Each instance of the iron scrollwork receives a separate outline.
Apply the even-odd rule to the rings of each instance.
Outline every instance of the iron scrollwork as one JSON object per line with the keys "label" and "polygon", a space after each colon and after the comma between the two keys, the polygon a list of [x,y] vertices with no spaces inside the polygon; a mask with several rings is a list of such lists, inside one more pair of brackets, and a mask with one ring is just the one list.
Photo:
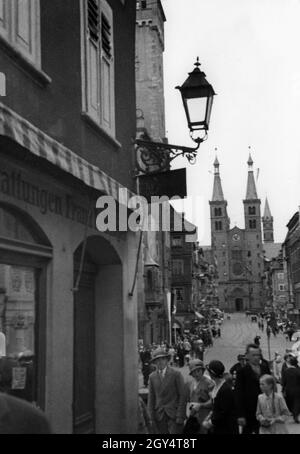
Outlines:
{"label": "iron scrollwork", "polygon": [[203,139],[197,139],[197,146],[194,148],[179,146],[161,142],[155,142],[139,139],[135,139],[136,155],[136,162],[137,170],[147,174],[155,172],[161,172],[170,170],[170,164],[176,157],[181,156],[186,157],[191,165],[196,162],[197,151]]}

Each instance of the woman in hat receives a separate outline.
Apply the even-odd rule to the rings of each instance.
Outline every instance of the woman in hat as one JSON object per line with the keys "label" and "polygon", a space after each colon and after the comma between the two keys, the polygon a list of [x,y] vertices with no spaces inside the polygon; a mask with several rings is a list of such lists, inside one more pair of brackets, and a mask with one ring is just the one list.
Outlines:
{"label": "woman in hat", "polygon": [[201,427],[199,433],[207,432],[202,427],[202,423],[209,413],[212,407],[211,393],[215,385],[211,379],[204,375],[205,367],[202,361],[198,359],[190,361],[189,367],[190,371],[190,374],[193,378],[193,380],[187,383],[186,387],[187,389],[187,399],[188,403],[187,408],[187,416],[191,415],[196,417]]}
{"label": "woman in hat", "polygon": [[203,423],[203,425],[206,429],[210,430],[212,434],[238,434],[237,414],[235,404],[234,392],[224,378],[225,367],[224,367],[223,363],[217,360],[212,360],[207,367],[208,372],[215,383],[215,386],[212,392],[212,410],[210,414]]}

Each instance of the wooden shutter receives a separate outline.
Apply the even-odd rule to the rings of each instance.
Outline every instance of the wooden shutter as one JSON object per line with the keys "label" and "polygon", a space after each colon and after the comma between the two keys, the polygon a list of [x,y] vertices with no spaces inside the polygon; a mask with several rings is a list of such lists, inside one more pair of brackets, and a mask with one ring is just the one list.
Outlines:
{"label": "wooden shutter", "polygon": [[101,102],[102,107],[101,112],[102,126],[114,135],[115,133],[115,106],[114,83],[114,54],[113,31],[113,15],[112,10],[105,0],[101,0]]}
{"label": "wooden shutter", "polygon": [[100,15],[99,0],[88,0],[87,5],[87,53],[86,57],[87,77],[87,109],[90,115],[99,123],[101,118],[100,105],[100,61],[99,57],[100,51]]}
{"label": "wooden shutter", "polygon": [[40,17],[39,0],[16,0],[11,4],[15,7],[13,13],[13,44],[28,58],[36,64],[40,64]]}

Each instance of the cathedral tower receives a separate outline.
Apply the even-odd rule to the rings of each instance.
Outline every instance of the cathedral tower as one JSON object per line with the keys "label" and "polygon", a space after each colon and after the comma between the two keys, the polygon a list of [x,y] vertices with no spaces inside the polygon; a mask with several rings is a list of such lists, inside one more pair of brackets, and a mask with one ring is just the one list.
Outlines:
{"label": "cathedral tower", "polygon": [[219,278],[222,280],[228,275],[228,258],[227,239],[230,226],[230,221],[227,212],[227,202],[224,198],[219,169],[220,165],[217,156],[214,163],[214,182],[212,199],[209,203],[210,205],[211,227],[212,248],[215,260],[218,267]]}
{"label": "cathedral tower", "polygon": [[267,197],[266,199],[265,204],[264,214],[262,218],[263,228],[263,235],[264,243],[274,243],[273,219],[270,209]]}
{"label": "cathedral tower", "polygon": [[261,286],[262,278],[264,270],[263,267],[263,250],[262,243],[261,220],[261,215],[260,208],[261,202],[257,195],[253,169],[253,161],[251,155],[249,155],[248,164],[248,179],[247,184],[246,197],[244,201],[245,231],[245,236],[247,252],[247,259],[246,270],[247,278],[251,283],[251,292],[249,304],[249,309],[261,302],[262,297]]}
{"label": "cathedral tower", "polygon": [[254,234],[252,236],[261,235],[261,219],[260,208],[261,202],[257,195],[256,187],[254,178],[253,167],[253,161],[251,155],[249,155],[248,164],[248,179],[247,184],[246,197],[244,201],[243,200],[244,205],[245,227],[246,231]]}

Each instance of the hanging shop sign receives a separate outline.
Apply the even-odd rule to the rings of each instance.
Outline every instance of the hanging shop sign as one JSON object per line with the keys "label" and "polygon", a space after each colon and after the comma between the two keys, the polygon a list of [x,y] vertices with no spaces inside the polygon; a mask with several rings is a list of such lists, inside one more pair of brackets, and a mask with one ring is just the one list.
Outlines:
{"label": "hanging shop sign", "polygon": [[184,168],[164,172],[160,173],[154,173],[146,175],[139,175],[139,191],[140,195],[146,198],[148,202],[153,202],[153,197],[161,197],[165,196],[169,198],[183,198],[187,196],[186,183],[186,169]]}

